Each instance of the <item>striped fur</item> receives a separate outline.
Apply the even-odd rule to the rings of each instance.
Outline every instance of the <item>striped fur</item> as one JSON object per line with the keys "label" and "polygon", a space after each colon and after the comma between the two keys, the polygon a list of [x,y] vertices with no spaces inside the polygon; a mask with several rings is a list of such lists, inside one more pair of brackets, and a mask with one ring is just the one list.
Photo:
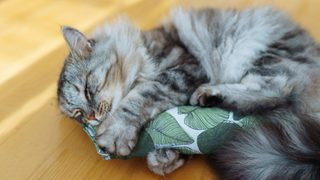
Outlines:
{"label": "striped fur", "polygon": [[[201,10],[173,8],[169,17],[163,20],[159,27],[149,31],[140,31],[123,19],[96,29],[90,38],[74,28],[62,27],[62,33],[70,50],[61,73],[58,88],[59,101],[62,112],[81,123],[101,124],[97,132],[99,145],[110,152],[120,155],[128,155],[136,144],[141,128],[159,113],[175,106],[184,105],[217,106],[243,114],[263,114],[273,121],[255,128],[251,133],[235,132],[234,138],[228,142],[211,161],[224,179],[319,179],[320,153],[319,131],[320,105],[319,96],[320,82],[320,47],[307,32],[291,21],[287,15],[272,8],[271,7],[241,10],[201,9]],[[170,149],[152,151],[148,157],[148,165],[153,172],[163,175],[172,171],[189,159]],[[88,120],[94,114],[98,120]]]}

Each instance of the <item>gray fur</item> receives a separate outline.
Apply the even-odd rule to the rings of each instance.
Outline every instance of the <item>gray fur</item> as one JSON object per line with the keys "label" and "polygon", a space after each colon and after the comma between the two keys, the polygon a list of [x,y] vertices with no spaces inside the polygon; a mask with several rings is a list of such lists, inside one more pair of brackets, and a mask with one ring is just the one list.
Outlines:
{"label": "gray fur", "polygon": [[168,174],[172,172],[184,164],[189,161],[190,156],[181,154],[177,151],[173,149],[170,149],[165,148],[161,149],[156,149],[149,153],[147,157],[149,170],[150,168],[154,173],[165,176],[165,174]]}
{"label": "gray fur", "polygon": [[[148,31],[140,31],[125,21],[121,20],[115,24],[97,28],[90,39],[74,28],[63,27],[62,32],[71,52],[66,60],[60,76],[58,92],[61,111],[81,123],[102,123],[98,129],[98,144],[110,152],[120,155],[128,155],[136,144],[140,130],[159,113],[172,107],[187,104],[205,106],[217,106],[243,114],[261,114],[269,117],[272,121],[254,129],[251,133],[235,132],[235,138],[227,142],[214,160],[224,179],[313,179],[319,177],[320,151],[319,130],[313,127],[319,127],[320,103],[319,99],[320,79],[320,47],[307,32],[291,21],[287,15],[272,8],[271,7],[240,10],[203,9],[199,10],[177,8],[173,9],[168,17],[156,29]],[[160,175],[170,172],[181,165],[170,164],[170,170],[163,170],[163,162],[166,162],[161,150],[155,150],[149,156],[149,168]],[[169,162],[185,162],[179,160],[181,156],[172,151],[176,155]],[[97,121],[89,121],[89,117],[95,113]],[[278,114],[282,112],[285,120]]]}

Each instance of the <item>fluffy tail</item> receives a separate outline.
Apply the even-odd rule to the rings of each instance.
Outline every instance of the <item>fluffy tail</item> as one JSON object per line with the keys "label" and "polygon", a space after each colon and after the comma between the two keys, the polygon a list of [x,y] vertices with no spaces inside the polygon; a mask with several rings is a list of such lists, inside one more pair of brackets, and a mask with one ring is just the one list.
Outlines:
{"label": "fluffy tail", "polygon": [[212,165],[217,171],[217,173],[221,175],[221,179],[228,180],[271,180],[275,179],[280,180],[299,179],[312,180],[316,180],[320,179],[320,121],[316,119],[305,116],[298,116],[291,113],[284,114],[276,111],[270,118],[271,122],[267,123],[264,122],[249,132],[236,132],[234,138],[225,145],[211,160]]}

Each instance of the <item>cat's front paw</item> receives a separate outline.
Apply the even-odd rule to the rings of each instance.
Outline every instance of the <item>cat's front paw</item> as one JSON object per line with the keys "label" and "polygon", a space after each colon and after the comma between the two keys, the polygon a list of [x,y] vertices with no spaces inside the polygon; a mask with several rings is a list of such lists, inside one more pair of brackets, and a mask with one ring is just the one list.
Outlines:
{"label": "cat's front paw", "polygon": [[199,87],[192,95],[190,99],[190,104],[196,106],[209,107],[216,106],[222,103],[223,99],[220,89],[214,86],[201,86],[203,87]]}
{"label": "cat's front paw", "polygon": [[112,118],[110,117],[102,122],[102,123],[97,130],[97,142],[99,146],[103,148],[108,152],[112,154],[116,154],[120,156],[125,156],[130,154],[132,150],[136,145],[138,141],[138,136],[139,130],[135,126],[126,124],[124,120],[120,119],[114,119],[113,117],[117,118],[117,116],[113,116]]}
{"label": "cat's front paw", "polygon": [[179,152],[175,150],[171,149],[163,148],[165,149],[155,149],[148,154],[147,159],[148,166],[150,170],[156,174],[163,175],[170,173],[181,166],[188,161],[189,157],[190,156],[186,155],[181,156]]}

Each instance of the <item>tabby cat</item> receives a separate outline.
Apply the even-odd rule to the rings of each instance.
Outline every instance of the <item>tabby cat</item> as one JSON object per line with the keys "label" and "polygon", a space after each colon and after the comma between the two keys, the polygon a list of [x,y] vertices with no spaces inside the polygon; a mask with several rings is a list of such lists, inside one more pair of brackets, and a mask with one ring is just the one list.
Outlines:
{"label": "tabby cat", "polygon": [[[233,136],[211,160],[222,179],[320,179],[320,45],[304,30],[297,24],[292,22],[287,15],[270,7],[259,8],[240,10],[204,9],[197,10],[193,9],[174,8],[167,19],[163,20],[157,28],[147,31],[141,31],[125,20],[120,19],[112,25],[108,24],[95,30],[90,38],[74,28],[66,26],[62,27],[62,34],[70,50],[63,67],[58,84],[58,96],[60,107],[63,113],[81,123],[100,124],[97,133],[97,143],[109,152],[124,156],[129,154],[136,145],[141,129],[160,112],[181,105],[215,106],[243,114],[261,114],[268,117],[272,122],[262,124],[248,132],[235,131]],[[188,161],[189,156],[180,154],[172,149],[157,149],[148,154],[148,166],[154,172],[161,175],[171,172]]]}

